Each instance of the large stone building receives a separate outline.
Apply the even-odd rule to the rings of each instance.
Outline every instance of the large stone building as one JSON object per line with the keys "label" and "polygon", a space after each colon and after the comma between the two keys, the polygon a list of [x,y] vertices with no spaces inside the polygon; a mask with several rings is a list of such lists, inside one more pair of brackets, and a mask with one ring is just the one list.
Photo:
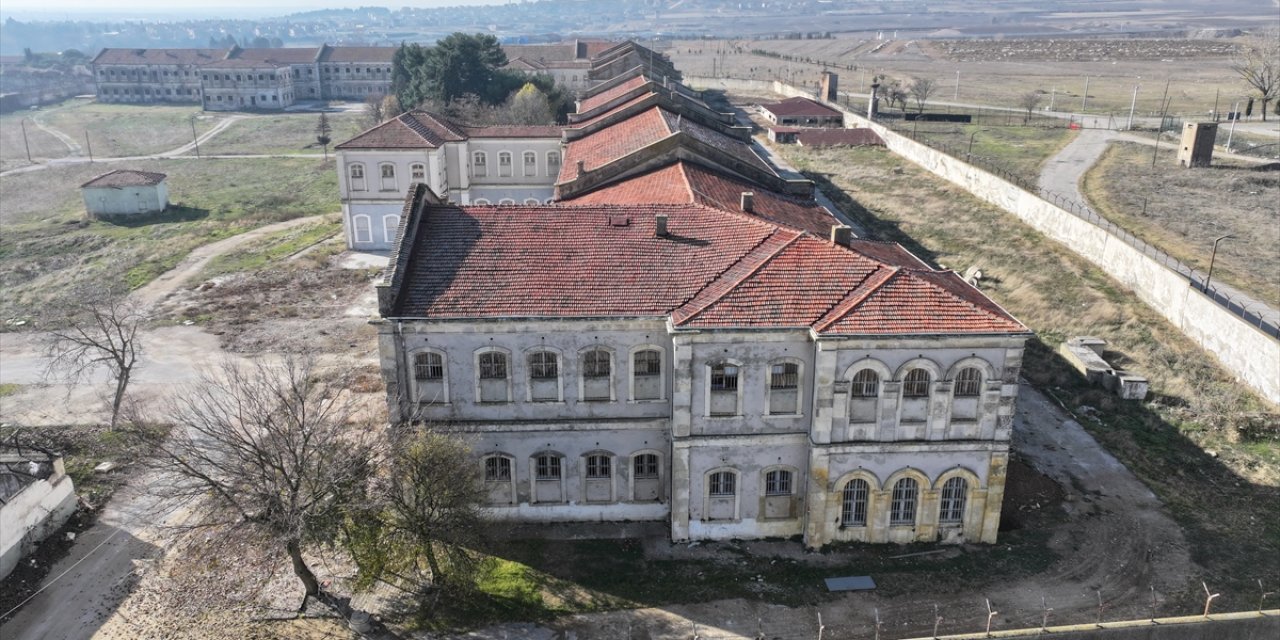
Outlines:
{"label": "large stone building", "polygon": [[502,45],[509,60],[506,68],[533,74],[551,75],[559,84],[573,91],[584,91],[640,68],[646,76],[658,80],[680,81],[682,76],[665,56],[632,41],[620,42],[575,40],[556,44],[522,45]]}
{"label": "large stone building", "polygon": [[203,66],[226,58],[227,50],[217,49],[133,49],[105,48],[92,60],[91,65],[97,88],[97,101],[112,103],[201,103],[203,92],[200,70]]}
{"label": "large stone building", "polygon": [[379,290],[379,347],[392,421],[421,423],[470,438],[496,516],[529,521],[665,520],[674,540],[802,536],[811,548],[833,542],[996,541],[1019,370],[1027,328],[953,272],[933,268],[896,244],[861,240],[812,198],[812,184],[774,166],[730,120],[661,82],[631,77],[587,92],[568,130],[554,204],[469,205],[439,197],[443,191],[424,182],[411,189],[402,211],[390,268]]}

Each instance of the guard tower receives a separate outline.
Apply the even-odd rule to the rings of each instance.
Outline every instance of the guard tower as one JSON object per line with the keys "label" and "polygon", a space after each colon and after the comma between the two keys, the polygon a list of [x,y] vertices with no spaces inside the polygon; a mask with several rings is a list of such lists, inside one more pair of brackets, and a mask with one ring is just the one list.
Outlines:
{"label": "guard tower", "polygon": [[1180,164],[1183,168],[1204,167],[1210,167],[1216,135],[1217,123],[1211,122],[1194,122],[1185,124],[1177,157]]}
{"label": "guard tower", "polygon": [[821,75],[821,89],[820,98],[825,101],[834,103],[838,102],[838,75],[829,71],[824,70]]}

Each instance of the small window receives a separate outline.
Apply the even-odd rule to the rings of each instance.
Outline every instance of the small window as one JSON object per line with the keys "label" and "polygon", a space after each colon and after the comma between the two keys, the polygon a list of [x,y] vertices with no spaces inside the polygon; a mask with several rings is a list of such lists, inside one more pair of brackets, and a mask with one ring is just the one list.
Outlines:
{"label": "small window", "polygon": [[787,470],[777,470],[766,473],[766,495],[771,496],[792,495],[792,472]]}
{"label": "small window", "polygon": [[499,173],[500,177],[510,177],[512,174],[512,154],[509,152],[503,151],[498,153],[499,167]]}
{"label": "small window", "polygon": [[637,376],[656,376],[661,375],[661,354],[656,350],[646,350],[635,353],[633,360],[634,374]]}
{"label": "small window", "polygon": [[929,393],[930,379],[930,375],[928,371],[924,369],[917,368],[910,371],[904,380],[903,387],[903,397],[927,397]]}
{"label": "small window", "polygon": [[842,526],[852,527],[857,526],[866,526],[867,520],[869,485],[864,479],[854,479],[847,483],[844,489],[843,494],[841,522]]}
{"label": "small window", "polygon": [[537,174],[536,159],[536,154],[531,151],[527,151],[522,154],[523,158],[523,176],[534,176]]}
{"label": "small window", "polygon": [[421,163],[415,163],[411,165],[411,179],[416,182],[420,182],[425,180],[425,165]]}
{"label": "small window", "polygon": [[732,496],[736,494],[736,475],[732,472],[726,471],[712,473],[709,478],[709,495],[714,496]]}
{"label": "small window", "polygon": [[352,218],[353,224],[353,239],[355,243],[368,243],[372,242],[371,218],[366,215],[357,215]]}
{"label": "small window", "polygon": [[633,462],[634,478],[639,479],[651,479],[659,477],[659,457],[655,454],[641,454],[634,457]]}
{"label": "small window", "polygon": [[384,179],[394,179],[395,175],[395,169],[394,165],[388,164],[384,164],[380,166],[381,176]]}
{"label": "small window", "polygon": [[602,454],[594,454],[587,457],[586,472],[587,479],[605,479],[611,477],[611,460],[610,456]]}
{"label": "small window", "polygon": [[558,175],[560,168],[560,153],[557,151],[547,152],[547,172],[548,176],[553,176]]}
{"label": "small window", "polygon": [[414,374],[415,380],[422,381],[435,381],[442,380],[444,371],[443,360],[440,354],[434,353],[419,353],[414,355]]}
{"label": "small window", "polygon": [[483,177],[487,176],[487,154],[481,151],[473,152],[472,166],[473,170],[473,175],[477,177]]}
{"label": "small window", "polygon": [[714,391],[736,391],[738,388],[738,379],[739,369],[736,365],[720,364],[712,366],[711,373],[711,389]]}
{"label": "small window", "polygon": [[946,482],[942,489],[940,499],[940,509],[939,522],[943,524],[958,524],[963,522],[968,488],[966,479],[959,477],[953,477]]}
{"label": "small window", "polygon": [[878,396],[879,376],[873,369],[862,369],[855,374],[852,380],[850,391],[851,396],[863,398],[872,398]]}
{"label": "small window", "polygon": [[583,357],[583,376],[590,378],[606,378],[610,376],[611,370],[610,354],[606,351],[601,349],[594,349],[585,353]]}
{"label": "small window", "polygon": [[505,379],[507,376],[507,362],[505,354],[497,352],[486,352],[479,355],[480,379]]}
{"label": "small window", "polygon": [[538,351],[529,355],[528,360],[530,371],[530,377],[534,379],[555,379],[558,375],[557,357],[555,353],[544,351]]}
{"label": "small window", "polygon": [[892,493],[890,521],[890,525],[911,525],[915,523],[916,506],[918,493],[918,483],[912,478],[903,478],[895,483]]}
{"label": "small window", "polygon": [[783,363],[771,365],[770,388],[778,390],[796,389],[798,386],[798,374],[799,368],[797,364],[793,363]]}
{"label": "small window", "polygon": [[484,478],[486,482],[509,482],[512,476],[511,463],[511,459],[501,456],[491,456],[484,459],[485,469],[485,476]]}
{"label": "small window", "polygon": [[975,367],[967,367],[960,370],[957,375],[955,381],[955,388],[954,395],[959,397],[972,396],[978,396],[980,392],[982,381],[982,371]]}
{"label": "small window", "polygon": [[543,454],[536,457],[535,462],[535,472],[537,480],[557,480],[562,477],[561,460],[559,456],[551,454]]}

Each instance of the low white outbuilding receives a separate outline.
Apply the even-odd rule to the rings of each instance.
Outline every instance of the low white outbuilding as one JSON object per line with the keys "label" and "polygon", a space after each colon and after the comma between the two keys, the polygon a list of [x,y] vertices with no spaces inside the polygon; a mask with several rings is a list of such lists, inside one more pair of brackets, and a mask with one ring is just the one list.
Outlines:
{"label": "low white outbuilding", "polygon": [[162,173],[120,169],[100,175],[81,185],[83,196],[89,216],[94,218],[102,216],[118,216],[164,212],[168,205],[168,193],[165,181],[166,175]]}

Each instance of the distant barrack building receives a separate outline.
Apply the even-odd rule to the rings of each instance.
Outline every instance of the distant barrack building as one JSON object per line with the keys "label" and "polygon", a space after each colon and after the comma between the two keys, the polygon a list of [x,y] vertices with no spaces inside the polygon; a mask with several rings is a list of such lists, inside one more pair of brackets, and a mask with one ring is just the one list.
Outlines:
{"label": "distant barrack building", "polygon": [[[278,110],[306,100],[359,100],[391,93],[392,65],[397,47],[343,46],[326,45],[304,48],[142,49],[106,48],[91,61],[99,102],[147,104],[200,104],[204,110],[225,111],[252,109]],[[509,69],[550,76],[572,91],[589,89],[638,67],[652,79],[678,81],[681,76],[666,57],[633,42],[575,41],[559,44],[506,46]]]}

